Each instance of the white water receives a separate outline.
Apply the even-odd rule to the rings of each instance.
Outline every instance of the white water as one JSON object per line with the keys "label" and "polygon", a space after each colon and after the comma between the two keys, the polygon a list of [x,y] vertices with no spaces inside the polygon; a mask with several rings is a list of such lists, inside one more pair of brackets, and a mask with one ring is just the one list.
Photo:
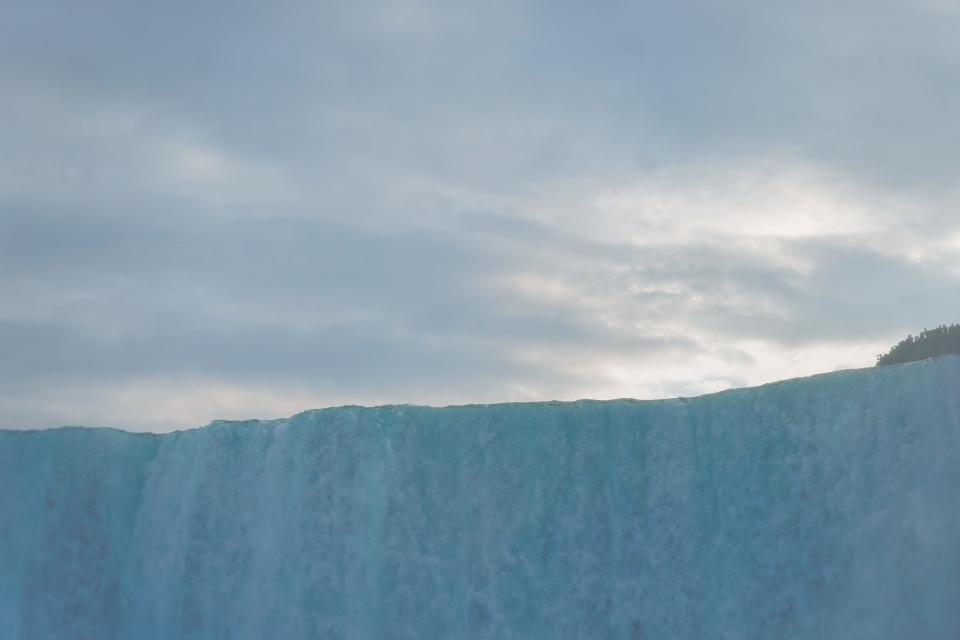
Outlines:
{"label": "white water", "polygon": [[0,638],[17,640],[395,638],[589,639],[778,638],[960,638],[960,356],[916,364],[835,374],[688,400],[499,405],[437,409],[406,407],[329,409],[271,422],[217,423],[203,429],[158,436],[89,429],[0,433]]}

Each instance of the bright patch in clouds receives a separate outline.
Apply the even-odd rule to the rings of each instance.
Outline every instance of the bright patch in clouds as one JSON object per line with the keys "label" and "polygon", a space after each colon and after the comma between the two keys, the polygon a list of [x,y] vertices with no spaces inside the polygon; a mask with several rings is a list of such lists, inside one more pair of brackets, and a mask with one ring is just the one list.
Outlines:
{"label": "bright patch in clouds", "polygon": [[871,216],[864,203],[853,194],[844,193],[837,182],[786,166],[747,166],[730,169],[704,169],[699,175],[676,177],[655,174],[626,187],[602,191],[593,198],[593,209],[611,237],[628,237],[640,244],[728,239],[748,241],[757,238],[799,239],[828,235],[878,233],[884,223],[877,214]]}
{"label": "bright patch in clouds", "polygon": [[159,140],[147,153],[147,157],[159,159],[159,166],[155,170],[162,181],[156,187],[164,192],[198,200],[211,206],[245,208],[251,205],[263,207],[289,206],[296,201],[296,190],[279,170],[248,159],[232,155],[211,145],[187,139]]}

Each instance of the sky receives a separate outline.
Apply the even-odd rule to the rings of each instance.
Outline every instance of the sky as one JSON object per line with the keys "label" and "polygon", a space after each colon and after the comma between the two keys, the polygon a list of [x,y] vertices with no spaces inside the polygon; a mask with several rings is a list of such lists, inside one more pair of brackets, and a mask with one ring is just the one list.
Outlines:
{"label": "sky", "polygon": [[688,396],[837,369],[867,366],[907,333],[960,320],[960,0],[807,1],[731,0],[428,2],[423,0],[207,2],[5,0],[0,15],[0,428],[100,425],[161,432],[226,419],[283,417],[309,408],[347,404],[449,404],[591,398]]}

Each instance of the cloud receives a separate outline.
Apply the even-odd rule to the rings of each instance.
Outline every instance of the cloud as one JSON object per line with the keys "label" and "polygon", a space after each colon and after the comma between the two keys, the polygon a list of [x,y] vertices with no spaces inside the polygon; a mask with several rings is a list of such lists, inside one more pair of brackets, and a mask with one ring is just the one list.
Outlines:
{"label": "cloud", "polygon": [[705,3],[583,4],[380,2],[333,6],[289,0],[265,9],[255,3],[138,6],[106,1],[83,8],[48,0],[11,3],[0,23],[3,134],[0,182],[0,426],[31,427],[83,422],[160,430],[252,415],[268,417],[328,404],[410,402],[437,404],[558,398],[688,395],[846,366],[862,366],[908,331],[957,320],[960,282],[960,191],[956,189],[957,13],[944,3]]}

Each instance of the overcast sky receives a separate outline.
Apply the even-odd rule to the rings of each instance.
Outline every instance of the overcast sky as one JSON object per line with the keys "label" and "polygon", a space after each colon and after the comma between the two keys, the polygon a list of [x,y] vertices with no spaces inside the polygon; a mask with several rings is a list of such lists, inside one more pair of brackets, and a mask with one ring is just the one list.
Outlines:
{"label": "overcast sky", "polygon": [[960,319],[960,4],[956,0],[535,2],[359,1],[185,2],[4,0],[0,13],[0,427],[82,424],[158,431],[200,425],[217,418],[280,417],[309,408],[341,404],[448,403],[690,395],[841,368],[865,366],[907,333]]}

